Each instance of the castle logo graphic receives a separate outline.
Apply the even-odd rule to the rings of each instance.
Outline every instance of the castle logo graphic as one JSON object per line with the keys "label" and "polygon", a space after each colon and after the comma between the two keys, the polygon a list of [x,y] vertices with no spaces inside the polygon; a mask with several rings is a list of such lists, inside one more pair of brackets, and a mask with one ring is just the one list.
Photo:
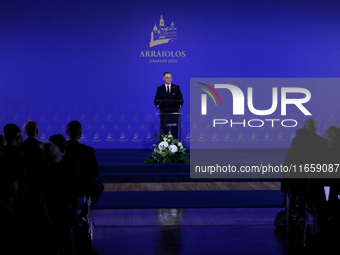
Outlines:
{"label": "castle logo graphic", "polygon": [[177,37],[177,28],[174,27],[174,23],[172,22],[170,27],[165,27],[163,16],[162,14],[159,22],[159,26],[158,29],[156,23],[151,34],[150,48],[155,46],[158,45],[163,44],[174,41]]}

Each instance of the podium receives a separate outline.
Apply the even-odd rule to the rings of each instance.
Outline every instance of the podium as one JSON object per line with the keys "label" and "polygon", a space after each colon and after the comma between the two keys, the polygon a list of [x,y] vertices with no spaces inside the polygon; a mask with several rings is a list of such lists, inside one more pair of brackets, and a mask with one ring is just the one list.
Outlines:
{"label": "podium", "polygon": [[168,130],[175,130],[175,126],[177,131],[174,135],[173,131],[172,134],[173,135],[181,142],[182,141],[181,130],[181,109],[183,102],[183,100],[175,100],[165,99],[163,100],[156,100],[155,102],[157,106],[157,109],[159,109],[159,119],[160,117],[159,133],[161,136],[162,132],[162,127],[164,128],[163,129],[167,127]]}

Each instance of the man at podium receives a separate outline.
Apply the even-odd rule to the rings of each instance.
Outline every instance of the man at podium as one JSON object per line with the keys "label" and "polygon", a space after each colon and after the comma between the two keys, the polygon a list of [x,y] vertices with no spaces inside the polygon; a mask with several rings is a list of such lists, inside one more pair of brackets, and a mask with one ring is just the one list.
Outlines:
{"label": "man at podium", "polygon": [[165,72],[163,75],[163,79],[165,83],[157,88],[157,92],[156,93],[154,102],[157,108],[160,109],[161,126],[162,134],[166,134],[170,131],[172,135],[176,138],[178,138],[178,127],[179,113],[178,109],[182,107],[184,101],[183,100],[182,94],[178,85],[172,84],[172,74],[169,72]]}

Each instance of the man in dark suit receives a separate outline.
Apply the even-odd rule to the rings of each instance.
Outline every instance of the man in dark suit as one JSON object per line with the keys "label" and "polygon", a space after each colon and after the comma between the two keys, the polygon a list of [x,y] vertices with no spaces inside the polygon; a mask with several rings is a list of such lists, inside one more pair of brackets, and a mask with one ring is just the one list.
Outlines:
{"label": "man in dark suit", "polygon": [[[317,124],[314,119],[310,118],[305,123],[304,128],[300,129],[296,131],[296,137],[294,138],[285,158],[284,165],[288,166],[293,165],[297,166],[304,165],[310,166],[312,164],[321,164],[325,163],[325,159],[328,148],[327,142],[325,138],[321,137],[316,134]],[[325,204],[325,199],[323,189],[323,181],[315,178],[312,179],[308,178],[298,178],[294,179],[294,173],[283,174],[283,178],[281,184],[281,191],[285,193],[288,191],[293,195],[290,201],[290,205],[293,210],[297,214],[296,219],[305,214],[305,204],[307,200],[307,192],[309,192],[313,198],[314,203],[316,204],[316,209],[318,212],[318,225],[323,223],[325,216],[324,211],[320,210]],[[286,194],[284,197],[284,206],[286,203]]]}
{"label": "man in dark suit", "polygon": [[23,129],[26,136],[26,140],[22,142],[17,145],[20,150],[23,157],[26,170],[26,174],[30,177],[36,178],[40,178],[41,174],[42,156],[42,151],[40,148],[41,141],[37,140],[39,133],[39,129],[37,123],[33,121],[29,121],[25,123]]}
{"label": "man in dark suit", "polygon": [[32,121],[27,121],[29,122],[26,122],[23,128],[24,129],[24,133],[26,136],[26,140],[22,142],[17,145],[21,150],[24,154],[29,153],[29,154],[41,152],[39,145],[43,142],[37,140],[39,134],[39,130],[38,125],[36,122]]}
{"label": "man in dark suit", "polygon": [[26,122],[23,128],[24,129],[24,133],[26,136],[27,137],[26,140],[19,144],[17,145],[23,149],[28,149],[35,148],[40,146],[41,143],[42,142],[37,140],[39,134],[39,130],[38,125],[36,122],[32,121],[27,121],[29,122]]}
{"label": "man in dark suit", "polygon": [[16,146],[20,143],[22,142],[22,134],[20,129],[17,125],[13,124],[7,124],[3,129],[3,140],[4,144],[2,152],[4,153],[8,152],[12,152],[17,153],[19,152],[18,148]]}
{"label": "man in dark suit", "polygon": [[[92,196],[92,207],[99,198],[104,188],[103,184],[96,180],[96,177],[100,174],[100,169],[97,161],[95,156],[93,148],[80,143],[79,144],[79,140],[81,136],[81,124],[75,120],[68,123],[66,133],[68,138],[66,151],[64,155],[65,160],[72,162],[76,161],[79,167],[80,171],[80,179],[79,195],[81,196],[85,195],[88,196]],[[86,203],[79,215],[80,219],[85,217],[87,213],[87,208]]]}
{"label": "man in dark suit", "polygon": [[[296,165],[305,164],[320,164],[325,163],[326,154],[328,150],[328,147],[326,139],[316,134],[317,126],[317,122],[311,118],[306,121],[303,129],[297,130],[296,135],[292,142],[291,146],[288,151],[285,160],[284,165],[288,165],[292,164]],[[281,189],[284,193],[286,191],[292,179],[283,179]],[[289,177],[294,177],[294,175],[289,175]]]}
{"label": "man in dark suit", "polygon": [[[156,88],[157,90],[154,102],[157,108],[160,108],[159,100],[180,100],[180,107],[182,107],[184,101],[183,100],[182,94],[179,86],[172,84],[172,74],[169,72],[165,72],[163,75],[163,79],[166,83]],[[178,138],[178,120],[179,116],[177,108],[168,108],[160,110],[161,125],[161,129],[163,134],[168,134],[169,128],[172,135],[176,138]]]}
{"label": "man in dark suit", "polygon": [[311,131],[312,134],[312,138],[315,139],[315,147],[320,151],[317,151],[318,158],[324,159],[325,155],[326,152],[328,148],[327,141],[326,139],[316,134],[317,127],[317,123],[315,119],[311,118],[310,118],[305,121],[304,129],[305,128]]}
{"label": "man in dark suit", "polygon": [[22,158],[20,154],[20,150],[17,146],[18,143],[22,142],[22,134],[20,129],[17,125],[13,124],[7,124],[3,129],[3,133],[4,145],[0,153],[0,168],[5,171],[12,172],[20,181],[24,177],[24,173],[23,164]]}

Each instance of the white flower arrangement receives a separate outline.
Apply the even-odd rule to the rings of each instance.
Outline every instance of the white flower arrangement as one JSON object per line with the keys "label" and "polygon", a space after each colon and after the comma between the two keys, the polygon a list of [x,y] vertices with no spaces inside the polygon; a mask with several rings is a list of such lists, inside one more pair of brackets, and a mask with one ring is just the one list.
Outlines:
{"label": "white flower arrangement", "polygon": [[[167,134],[160,137],[160,141],[158,145],[153,143],[152,148],[155,148],[154,149],[152,153],[145,162],[146,163],[159,163],[163,164],[172,163],[182,162],[186,163],[190,163],[190,161],[188,157],[187,149],[183,146],[183,144],[176,139],[175,139],[171,133]],[[154,135],[157,136],[157,134]]]}
{"label": "white flower arrangement", "polygon": [[158,147],[160,151],[161,151],[168,147],[169,145],[167,141],[162,141],[164,142],[159,143]]}
{"label": "white flower arrangement", "polygon": [[175,145],[170,145],[169,147],[169,151],[172,153],[176,153],[178,151],[178,147]]}

